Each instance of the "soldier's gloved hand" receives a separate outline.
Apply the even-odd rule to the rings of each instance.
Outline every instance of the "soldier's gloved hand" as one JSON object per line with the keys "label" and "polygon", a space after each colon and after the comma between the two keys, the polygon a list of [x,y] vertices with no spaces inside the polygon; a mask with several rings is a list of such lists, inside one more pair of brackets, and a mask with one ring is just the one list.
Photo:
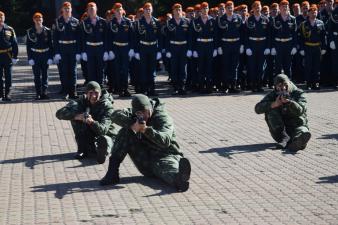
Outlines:
{"label": "soldier's gloved hand", "polygon": [[83,61],[87,62],[88,58],[87,60],[87,56],[86,52],[82,52],[84,53],[81,53],[82,59]]}
{"label": "soldier's gloved hand", "polygon": [[217,49],[214,49],[213,53],[213,57],[216,57],[217,55]]}
{"label": "soldier's gloved hand", "polygon": [[292,47],[291,54],[292,56],[296,54],[297,53],[297,49],[294,47],[293,49]]}
{"label": "soldier's gloved hand", "polygon": [[336,42],[332,41],[330,43],[330,48],[333,50],[337,49],[336,48],[335,43]]}
{"label": "soldier's gloved hand", "polygon": [[188,50],[186,54],[187,57],[190,58],[191,58],[192,54],[192,51],[190,50]]}
{"label": "soldier's gloved hand", "polygon": [[274,56],[277,54],[276,50],[277,49],[273,48],[271,50],[271,55]]}
{"label": "soldier's gloved hand", "polygon": [[322,55],[326,54],[326,50],[324,49],[321,50],[321,55]]}
{"label": "soldier's gloved hand", "polygon": [[109,55],[108,59],[111,60],[113,60],[115,57],[115,55],[113,51],[109,51]]}
{"label": "soldier's gloved hand", "polygon": [[193,51],[193,56],[194,58],[198,58],[198,54],[197,51]]}
{"label": "soldier's gloved hand", "polygon": [[16,58],[17,59],[13,58],[12,57],[12,62],[14,65],[18,63],[17,62],[20,60]]}
{"label": "soldier's gloved hand", "polygon": [[269,50],[268,48],[264,50],[264,55],[269,55],[270,53],[270,48]]}
{"label": "soldier's gloved hand", "polygon": [[53,64],[53,60],[52,59],[48,59],[47,63],[48,65],[52,65]]}
{"label": "soldier's gloved hand", "polygon": [[253,54],[251,49],[249,48],[247,49],[246,50],[246,55],[248,56],[252,56],[252,54]]}
{"label": "soldier's gloved hand", "polygon": [[133,58],[135,54],[134,49],[130,49],[128,53],[129,58]]}
{"label": "soldier's gloved hand", "polygon": [[30,59],[28,62],[30,66],[31,66],[35,65],[35,63],[33,59]]}
{"label": "soldier's gloved hand", "polygon": [[167,52],[166,55],[167,58],[171,58],[171,56],[172,56],[170,52]]}
{"label": "soldier's gloved hand", "polygon": [[217,51],[219,55],[222,55],[223,53],[222,48],[220,47],[218,47]]}
{"label": "soldier's gloved hand", "polygon": [[305,56],[305,51],[304,50],[300,50],[300,52],[299,52],[301,56]]}
{"label": "soldier's gloved hand", "polygon": [[240,48],[240,54],[243,54],[244,52],[244,45],[241,45]]}
{"label": "soldier's gloved hand", "polygon": [[103,59],[103,61],[108,61],[109,57],[108,53],[106,52],[104,52]]}
{"label": "soldier's gloved hand", "polygon": [[80,54],[76,54],[76,61],[79,62],[80,62],[81,58],[81,55]]}
{"label": "soldier's gloved hand", "polygon": [[160,60],[162,57],[162,56],[161,52],[157,52],[156,59],[156,60]]}
{"label": "soldier's gloved hand", "polygon": [[162,49],[161,52],[162,53],[164,54],[166,51],[166,49]]}
{"label": "soldier's gloved hand", "polygon": [[136,60],[140,60],[140,54],[136,52],[134,56]]}

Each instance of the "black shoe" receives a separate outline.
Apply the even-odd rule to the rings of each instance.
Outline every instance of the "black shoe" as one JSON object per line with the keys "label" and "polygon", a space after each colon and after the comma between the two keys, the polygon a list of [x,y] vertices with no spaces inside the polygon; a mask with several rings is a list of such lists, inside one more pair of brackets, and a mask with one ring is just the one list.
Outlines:
{"label": "black shoe", "polygon": [[150,90],[147,94],[147,96],[158,96],[157,92],[154,90]]}
{"label": "black shoe", "polygon": [[111,157],[109,159],[109,163],[108,170],[106,174],[100,181],[100,185],[103,186],[108,185],[112,185],[116,184],[120,182],[119,174],[119,170],[120,162],[117,160]]}
{"label": "black shoe", "polygon": [[297,151],[305,149],[307,144],[311,137],[311,133],[309,132],[305,132],[303,133],[297,137],[293,138],[293,140],[289,141],[286,147],[286,148],[292,152],[297,152]]}
{"label": "black shoe", "polygon": [[129,91],[128,90],[124,90],[124,97],[131,97],[131,95]]}
{"label": "black shoe", "polygon": [[231,88],[230,90],[229,88],[229,93],[236,94],[240,93],[240,90],[236,88]]}
{"label": "black shoe", "polygon": [[312,90],[320,90],[321,89],[319,83],[315,83],[312,88],[314,89]]}
{"label": "black shoe", "polygon": [[76,93],[72,93],[68,95],[68,99],[70,99],[74,100],[79,98]]}
{"label": "black shoe", "polygon": [[179,91],[178,90],[174,90],[171,95],[172,95],[174,96],[179,95]]}
{"label": "black shoe", "polygon": [[186,95],[187,93],[185,89],[180,89],[178,92],[179,95]]}
{"label": "black shoe", "polygon": [[44,100],[49,99],[49,96],[46,94],[42,94],[40,97],[40,99]]}
{"label": "black shoe", "polygon": [[74,159],[83,160],[81,159],[88,158],[88,154],[80,152],[78,152],[74,155]]}
{"label": "black shoe", "polygon": [[285,136],[283,139],[276,144],[276,148],[279,149],[285,149],[287,145],[287,144],[290,139],[288,136]]}
{"label": "black shoe", "polygon": [[189,186],[189,182],[191,171],[191,166],[189,160],[186,158],[181,158],[179,162],[179,171],[177,175],[176,176],[175,184],[177,191],[184,192],[188,190]]}
{"label": "black shoe", "polygon": [[40,95],[36,95],[35,100],[41,100],[41,96]]}
{"label": "black shoe", "polygon": [[7,95],[1,100],[6,101],[11,101],[11,100],[10,96]]}
{"label": "black shoe", "polygon": [[107,141],[106,142],[105,138],[102,138],[101,140],[97,142],[97,153],[96,157],[97,161],[99,164],[103,164],[105,162],[106,158],[106,157],[108,154],[107,150],[108,146]]}

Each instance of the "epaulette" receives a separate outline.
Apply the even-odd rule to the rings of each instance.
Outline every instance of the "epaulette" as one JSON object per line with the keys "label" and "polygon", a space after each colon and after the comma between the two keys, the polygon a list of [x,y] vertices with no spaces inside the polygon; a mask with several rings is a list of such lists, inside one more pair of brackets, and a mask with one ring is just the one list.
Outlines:
{"label": "epaulette", "polygon": [[32,32],[32,28],[31,28],[26,31],[27,35],[27,37],[30,41],[35,42],[37,41],[37,38],[35,34],[33,33]]}

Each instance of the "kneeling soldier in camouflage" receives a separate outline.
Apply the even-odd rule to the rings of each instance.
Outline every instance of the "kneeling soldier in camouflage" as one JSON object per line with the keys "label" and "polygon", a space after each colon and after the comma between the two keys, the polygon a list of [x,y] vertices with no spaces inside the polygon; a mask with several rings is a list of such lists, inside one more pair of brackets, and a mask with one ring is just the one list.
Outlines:
{"label": "kneeling soldier in camouflage", "polygon": [[179,150],[179,146],[177,142],[172,119],[167,113],[164,107],[164,103],[157,98],[151,100],[146,96],[142,94],[134,95],[131,103],[132,107],[131,109],[116,110],[113,114],[112,121],[122,127],[118,134],[110,156],[108,171],[105,176],[100,182],[101,185],[106,185],[119,183],[119,166],[128,153],[139,171],[146,176],[156,177],[175,187],[179,191],[188,191],[191,168],[189,160],[183,157],[183,155]]}
{"label": "kneeling soldier in camouflage", "polygon": [[308,122],[306,113],[307,107],[307,102],[303,91],[295,86],[286,75],[280,74],[275,79],[274,84],[276,88],[263,98],[260,102],[256,104],[255,109],[256,113],[259,114],[265,113],[265,119],[268,125],[271,134],[274,140],[277,141],[282,148],[286,147],[289,151],[294,152],[305,149],[307,143],[311,137],[308,126]]}
{"label": "kneeling soldier in camouflage", "polygon": [[105,162],[106,155],[113,145],[117,131],[112,122],[111,117],[114,111],[113,106],[113,97],[105,90],[101,90],[99,83],[92,81],[86,85],[86,94],[75,100],[70,102],[64,107],[60,109],[56,112],[56,117],[61,120],[70,120],[75,134],[75,138],[78,146],[78,151],[74,158],[79,159],[87,158],[91,152],[92,153],[97,154],[97,161],[101,164]]}

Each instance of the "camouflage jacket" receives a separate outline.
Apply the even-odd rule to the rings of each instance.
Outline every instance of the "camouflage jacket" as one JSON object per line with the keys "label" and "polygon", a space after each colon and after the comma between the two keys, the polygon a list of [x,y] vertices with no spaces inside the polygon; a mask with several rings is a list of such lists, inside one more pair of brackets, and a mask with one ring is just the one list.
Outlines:
{"label": "camouflage jacket", "polygon": [[[142,142],[142,146],[146,146],[146,148],[150,150],[150,154],[178,154],[183,155],[179,150],[179,146],[176,140],[176,136],[173,121],[166,111],[164,107],[165,104],[157,98],[150,100],[153,107],[153,112],[151,118],[147,122],[147,127],[145,133],[141,134],[141,133],[134,135],[140,135],[140,141]],[[132,108],[126,108],[128,109],[117,110],[113,113],[112,117],[112,121],[118,125],[122,127],[129,128],[136,121],[131,109]]]}
{"label": "camouflage jacket", "polygon": [[[289,83],[290,102],[279,107],[275,109],[279,110],[286,125],[293,126],[307,126],[307,114],[306,116],[307,108],[307,101],[305,97],[305,94],[303,90],[299,89],[290,81]],[[271,104],[275,101],[278,95],[277,91],[273,90],[264,97],[260,102],[255,105],[255,111],[258,115],[263,113],[268,114],[271,110],[275,110],[271,108]]]}
{"label": "camouflage jacket", "polygon": [[112,122],[111,117],[114,111],[113,104],[113,98],[107,91],[103,90],[100,100],[94,105],[90,105],[87,100],[85,95],[81,96],[78,100],[71,101],[65,106],[60,109],[56,112],[56,117],[61,120],[73,120],[76,115],[85,112],[88,107],[89,109],[89,113],[95,121],[92,125],[89,126],[95,134],[99,136],[104,135],[115,137],[118,131]]}

